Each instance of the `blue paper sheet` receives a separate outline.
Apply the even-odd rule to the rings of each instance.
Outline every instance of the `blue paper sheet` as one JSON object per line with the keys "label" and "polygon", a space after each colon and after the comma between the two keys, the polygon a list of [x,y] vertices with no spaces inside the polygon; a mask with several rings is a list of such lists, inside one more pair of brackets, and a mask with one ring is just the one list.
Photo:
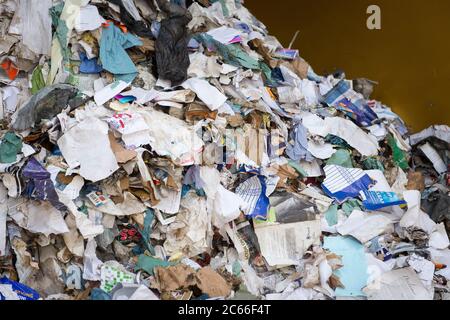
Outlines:
{"label": "blue paper sheet", "polygon": [[305,160],[308,162],[312,162],[315,159],[311,153],[307,150],[308,146],[308,138],[307,140],[308,133],[306,128],[301,124],[296,124],[290,132],[290,138],[291,140],[287,146],[286,153],[290,159],[294,161]]}
{"label": "blue paper sheet", "polygon": [[267,188],[264,176],[253,176],[242,183],[237,187],[235,193],[241,197],[245,202],[249,204],[248,208],[246,209],[245,214],[251,218],[262,220],[266,220],[269,207],[269,199],[266,195],[266,188]]}
{"label": "blue paper sheet", "polygon": [[323,247],[340,256],[342,256],[343,267],[335,272],[335,275],[339,277],[341,282],[346,288],[336,288],[336,297],[347,297],[366,296],[362,291],[362,289],[367,286],[368,282],[367,262],[363,245],[358,241],[351,237],[345,237],[339,236],[337,237],[325,237]]}
{"label": "blue paper sheet", "polygon": [[80,51],[79,56],[81,61],[80,68],[80,73],[91,74],[95,74],[100,73],[103,69],[102,65],[98,63],[98,62],[97,58],[89,59],[88,58],[85,53],[81,52]]}
{"label": "blue paper sheet", "polygon": [[387,207],[399,205],[405,205],[407,204],[405,200],[399,198],[397,194],[393,192],[389,192],[369,191],[364,190],[360,193],[363,200],[363,204],[366,209],[373,211],[381,209]]}
{"label": "blue paper sheet", "polygon": [[351,90],[351,86],[350,86],[349,82],[345,81],[346,80],[341,80],[338,84],[331,89],[324,97],[325,103],[326,103],[331,106],[333,106],[335,102],[343,98],[346,93]]}
{"label": "blue paper sheet", "polygon": [[[25,285],[15,281],[11,280],[6,277],[2,277],[1,279],[0,277],[0,284],[5,284],[10,285],[12,286],[12,290],[17,294],[20,300],[38,300],[40,297],[39,293],[33,289]],[[6,299],[0,292],[0,300],[6,300]]]}
{"label": "blue paper sheet", "polygon": [[366,127],[371,125],[377,118],[377,116],[370,107],[366,104],[364,100],[359,100],[354,103],[347,98],[344,98],[333,105],[336,109],[341,111],[345,113],[349,117],[355,121],[360,126]]}
{"label": "blue paper sheet", "polygon": [[327,165],[324,169],[326,177],[322,185],[322,187],[325,193],[336,200],[341,204],[345,202],[346,200],[358,197],[360,195],[360,191],[368,190],[373,182],[371,178],[361,169],[346,168],[335,165]]}

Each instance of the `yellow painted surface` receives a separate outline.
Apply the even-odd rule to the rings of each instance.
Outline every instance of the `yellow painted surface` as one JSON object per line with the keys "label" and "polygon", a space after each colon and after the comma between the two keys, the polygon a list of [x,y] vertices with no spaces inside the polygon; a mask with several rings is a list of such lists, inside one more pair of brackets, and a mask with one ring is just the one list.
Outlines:
{"label": "yellow painted surface", "polygon": [[[364,77],[380,82],[372,97],[388,105],[403,118],[413,131],[421,130],[433,124],[450,124],[450,1],[446,0],[281,0],[246,0],[245,4],[253,14],[267,26],[271,34],[275,35],[284,46],[288,46],[290,41],[296,30],[300,30],[300,35],[294,45],[300,52],[301,56],[310,63],[318,74],[330,73],[338,69],[345,70],[348,79]],[[381,11],[382,29],[371,31],[366,28],[367,7],[373,4],[380,5]]]}

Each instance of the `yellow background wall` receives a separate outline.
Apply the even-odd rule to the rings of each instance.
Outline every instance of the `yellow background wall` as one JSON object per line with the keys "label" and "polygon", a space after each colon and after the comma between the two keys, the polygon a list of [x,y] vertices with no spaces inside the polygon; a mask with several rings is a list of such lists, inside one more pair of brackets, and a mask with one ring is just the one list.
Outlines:
{"label": "yellow background wall", "polygon": [[[345,70],[348,79],[364,77],[380,82],[372,97],[388,105],[403,118],[413,131],[421,130],[433,124],[450,124],[450,1],[446,0],[282,0],[246,0],[245,4],[253,14],[267,26],[271,34],[277,36],[281,43],[287,47],[296,30],[300,30],[300,34],[294,46],[313,67],[318,74],[330,73],[338,69]],[[366,28],[367,7],[373,3],[381,7],[382,29],[371,31]]]}

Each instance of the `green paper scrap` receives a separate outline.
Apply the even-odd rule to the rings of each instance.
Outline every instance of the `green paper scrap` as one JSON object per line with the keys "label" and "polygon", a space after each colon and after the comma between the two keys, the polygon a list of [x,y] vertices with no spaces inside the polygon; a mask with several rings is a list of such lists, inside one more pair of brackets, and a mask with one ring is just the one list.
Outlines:
{"label": "green paper scrap", "polygon": [[163,267],[165,268],[170,266],[175,265],[175,263],[162,260],[142,254],[138,256],[138,261],[135,267],[135,272],[142,270],[146,272],[151,275],[154,275],[154,268],[157,267]]}
{"label": "green paper scrap", "polygon": [[262,225],[273,224],[277,223],[276,213],[275,208],[270,208],[267,215],[267,219],[265,220],[253,219],[254,226],[255,225]]}
{"label": "green paper scrap", "polygon": [[353,168],[353,165],[350,152],[348,150],[344,149],[338,149],[333,155],[326,163],[328,165],[336,165],[341,166],[347,168]]}
{"label": "green paper scrap", "polygon": [[[241,66],[250,69],[256,70],[260,70],[260,65],[259,61],[255,59],[250,56],[243,50],[239,44],[231,44],[226,46],[228,53],[226,60],[227,60],[233,65],[239,64]],[[222,46],[225,46],[218,41],[216,42]]]}
{"label": "green paper scrap", "polygon": [[230,299],[233,300],[242,300],[240,301],[246,300],[251,301],[258,300],[258,297],[250,293],[247,288],[245,284],[242,283],[240,286],[238,291],[236,291],[234,297]]}
{"label": "green paper scrap", "polygon": [[342,205],[342,209],[347,217],[351,215],[354,210],[362,210],[361,208],[362,204],[359,200],[355,199],[349,199],[343,204]]}
{"label": "green paper scrap", "polygon": [[242,49],[240,44],[233,44],[225,45],[216,40],[211,36],[205,33],[201,33],[193,37],[199,42],[200,42],[210,50],[215,50],[223,59],[225,63],[238,67],[242,67],[254,70],[261,70],[260,62],[249,55]]}
{"label": "green paper scrap", "polygon": [[329,208],[325,213],[325,218],[327,222],[330,227],[337,225],[338,221],[338,205],[333,205],[329,207]]}
{"label": "green paper scrap", "polygon": [[384,166],[377,158],[371,157],[363,161],[363,168],[366,170],[379,170],[383,172],[385,172],[385,170]]}
{"label": "green paper scrap", "polygon": [[74,86],[79,86],[80,83],[79,78],[80,77],[73,75],[75,74],[70,73],[65,82],[68,84],[70,84]]}
{"label": "green paper scrap", "polygon": [[395,164],[402,169],[405,170],[409,169],[409,165],[406,156],[405,152],[399,148],[397,142],[393,136],[392,135],[388,135],[388,143],[391,149],[392,149],[393,157]]}
{"label": "green paper scrap", "polygon": [[288,165],[295,169],[302,177],[308,177],[308,176],[307,172],[303,169],[301,167],[297,162],[290,160],[288,160]]}
{"label": "green paper scrap", "polygon": [[80,212],[87,216],[88,216],[89,212],[88,213],[88,208],[84,203],[82,206],[78,208],[78,212]]}
{"label": "green paper scrap", "polygon": [[60,20],[59,17],[61,16],[64,6],[64,2],[63,2],[54,6],[49,9],[49,13],[51,17],[52,21],[52,24],[55,28],[56,29],[58,25]]}
{"label": "green paper scrap", "polygon": [[210,2],[211,4],[216,2],[220,2],[221,6],[222,6],[222,10],[224,17],[229,17],[230,15],[230,13],[225,0],[210,0]]}
{"label": "green paper scrap", "polygon": [[222,10],[225,17],[229,17],[230,15],[230,13],[225,0],[219,0],[222,6]]}
{"label": "green paper scrap", "polygon": [[355,297],[366,296],[361,290],[368,285],[368,267],[363,245],[355,239],[351,237],[345,237],[339,236],[337,237],[325,237],[323,247],[329,250],[337,255],[342,256],[343,267],[335,271],[335,275],[338,277],[345,288],[336,288],[335,292],[337,297]]}
{"label": "green paper scrap", "polygon": [[270,87],[274,87],[277,84],[272,77],[272,69],[264,62],[260,62],[260,67],[265,77],[265,84]]}
{"label": "green paper scrap", "polygon": [[21,152],[23,144],[21,139],[13,133],[12,132],[8,132],[4,137],[1,144],[0,145],[0,163],[7,163],[7,164],[16,162],[17,157],[17,153]]}
{"label": "green paper scrap", "polygon": [[330,134],[328,134],[325,139],[325,141],[332,144],[333,145],[348,149],[349,149],[353,148],[343,139],[337,136]]}
{"label": "green paper scrap", "polygon": [[154,219],[154,213],[153,209],[148,209],[146,210],[146,214],[144,220],[144,227],[142,231],[141,232],[142,238],[145,248],[146,249],[153,255],[155,254],[155,250],[150,241],[150,235],[152,231],[152,223]]}
{"label": "green paper scrap", "polygon": [[56,30],[56,35],[61,47],[61,52],[63,57],[63,61],[66,62],[70,59],[71,55],[71,52],[68,46],[68,38],[69,30],[65,22],[66,21],[62,21],[58,24],[58,28]]}
{"label": "green paper scrap", "polygon": [[36,94],[39,91],[45,87],[45,81],[42,73],[42,69],[41,66],[37,66],[33,71],[31,80],[32,86],[31,90],[32,94]]}
{"label": "green paper scrap", "polygon": [[240,263],[237,259],[236,262],[235,260],[232,266],[232,270],[233,274],[234,275],[239,277],[241,274],[241,272],[242,268]]}
{"label": "green paper scrap", "polygon": [[112,266],[103,266],[101,274],[101,284],[100,288],[104,291],[108,293],[112,291],[117,284],[122,283],[129,283],[133,284],[135,281],[135,275],[129,272],[123,271],[116,267]]}

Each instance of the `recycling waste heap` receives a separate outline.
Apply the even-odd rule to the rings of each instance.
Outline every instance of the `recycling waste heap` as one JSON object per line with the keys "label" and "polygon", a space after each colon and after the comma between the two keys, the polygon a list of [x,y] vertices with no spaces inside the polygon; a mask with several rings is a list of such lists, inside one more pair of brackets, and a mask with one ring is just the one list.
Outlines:
{"label": "recycling waste heap", "polygon": [[412,136],[403,121],[388,107],[370,98],[374,83],[366,79],[346,80],[344,72],[326,76],[317,75],[296,49],[284,48],[238,0],[109,0],[0,0],[0,120],[0,299],[5,300],[189,300],[222,299],[311,300],[340,299],[449,299],[450,259],[450,206],[448,169],[450,128],[439,124]]}

